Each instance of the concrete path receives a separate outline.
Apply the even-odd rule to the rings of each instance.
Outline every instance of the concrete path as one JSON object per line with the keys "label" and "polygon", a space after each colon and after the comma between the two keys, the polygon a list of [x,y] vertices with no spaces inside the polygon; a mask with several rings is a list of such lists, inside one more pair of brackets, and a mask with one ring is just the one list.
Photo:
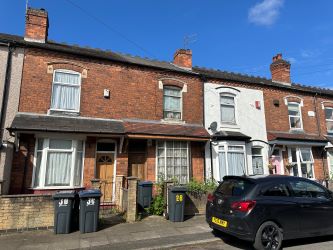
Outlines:
{"label": "concrete path", "polygon": [[41,249],[117,249],[158,249],[170,247],[175,247],[188,244],[192,244],[215,241],[219,240],[221,243],[221,238],[216,238],[211,232],[211,230],[206,223],[204,216],[195,216],[181,223],[175,223],[168,221],[161,217],[156,216],[152,216],[146,218],[139,222],[131,223],[122,223],[115,221],[114,223],[95,233],[83,234],[76,232],[64,235],[56,235],[51,231],[31,231],[19,233],[13,233],[0,236],[0,249],[8,250],[15,249],[32,249],[36,250]]}

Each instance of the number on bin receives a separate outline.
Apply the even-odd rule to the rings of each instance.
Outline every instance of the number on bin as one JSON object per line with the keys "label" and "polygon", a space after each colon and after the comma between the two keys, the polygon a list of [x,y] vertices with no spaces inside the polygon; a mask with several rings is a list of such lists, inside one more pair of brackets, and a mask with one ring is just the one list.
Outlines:
{"label": "number on bin", "polygon": [[60,199],[59,203],[59,207],[63,206],[67,206],[68,204],[68,199]]}
{"label": "number on bin", "polygon": [[176,196],[176,202],[182,202],[183,200],[183,195],[179,194],[177,195]]}
{"label": "number on bin", "polygon": [[89,198],[86,204],[87,204],[87,206],[95,205],[95,199],[93,198]]}

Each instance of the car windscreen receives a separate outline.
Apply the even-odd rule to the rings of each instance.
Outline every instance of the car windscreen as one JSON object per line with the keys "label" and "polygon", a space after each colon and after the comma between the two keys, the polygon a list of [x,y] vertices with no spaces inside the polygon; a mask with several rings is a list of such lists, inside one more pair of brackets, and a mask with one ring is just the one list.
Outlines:
{"label": "car windscreen", "polygon": [[241,196],[248,192],[248,191],[252,189],[255,184],[247,180],[243,179],[238,179],[234,178],[236,179],[227,179],[222,182],[216,190],[216,192],[227,196]]}

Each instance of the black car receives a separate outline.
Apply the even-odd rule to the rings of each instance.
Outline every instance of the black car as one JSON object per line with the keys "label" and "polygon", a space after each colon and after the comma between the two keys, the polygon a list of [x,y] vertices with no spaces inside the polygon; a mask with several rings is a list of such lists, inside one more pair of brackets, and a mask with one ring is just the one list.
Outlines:
{"label": "black car", "polygon": [[253,242],[254,248],[259,249],[280,249],[282,244],[282,240],[333,234],[333,197],[332,192],[316,182],[304,178],[288,176],[271,175],[262,177],[236,176],[226,176],[214,192],[213,194],[208,195],[208,199],[206,207],[206,219],[211,228],[237,237],[241,239]]}

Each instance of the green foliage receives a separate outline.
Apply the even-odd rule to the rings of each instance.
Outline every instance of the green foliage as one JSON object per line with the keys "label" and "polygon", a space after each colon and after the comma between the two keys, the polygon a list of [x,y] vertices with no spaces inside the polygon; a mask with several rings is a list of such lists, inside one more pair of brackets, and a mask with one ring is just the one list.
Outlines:
{"label": "green foliage", "polygon": [[163,215],[164,210],[165,206],[164,202],[164,198],[162,194],[158,194],[160,195],[155,196],[151,205],[148,209],[148,213],[154,215]]}
{"label": "green foliage", "polygon": [[217,186],[217,182],[215,181],[211,181],[211,180],[204,182],[199,182],[195,180],[191,180],[187,185],[187,192],[195,197],[200,197],[205,194],[206,194],[215,190]]}

